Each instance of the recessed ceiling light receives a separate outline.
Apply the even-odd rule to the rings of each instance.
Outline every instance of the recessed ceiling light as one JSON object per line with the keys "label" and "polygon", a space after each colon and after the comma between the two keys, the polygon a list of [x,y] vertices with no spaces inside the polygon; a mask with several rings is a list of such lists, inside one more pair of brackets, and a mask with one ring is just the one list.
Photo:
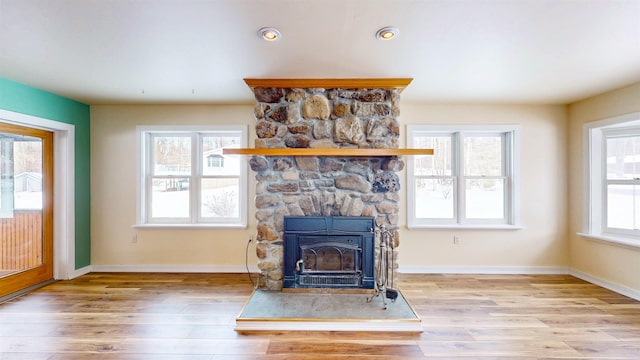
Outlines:
{"label": "recessed ceiling light", "polygon": [[262,28],[258,31],[258,35],[263,39],[267,41],[273,42],[278,41],[280,40],[281,36],[280,32],[276,29],[275,28],[265,27],[266,28]]}
{"label": "recessed ceiling light", "polygon": [[391,40],[398,36],[399,34],[399,29],[394,27],[384,27],[377,31],[376,36],[377,39],[382,40]]}

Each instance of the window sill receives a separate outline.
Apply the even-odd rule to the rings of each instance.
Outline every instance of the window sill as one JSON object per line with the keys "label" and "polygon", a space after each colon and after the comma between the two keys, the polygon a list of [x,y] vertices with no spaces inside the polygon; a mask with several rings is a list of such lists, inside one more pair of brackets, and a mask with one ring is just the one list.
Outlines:
{"label": "window sill", "polygon": [[525,228],[520,225],[501,225],[497,224],[481,225],[476,224],[470,225],[458,225],[445,224],[441,225],[408,225],[408,229],[413,230],[520,230]]}
{"label": "window sill", "polygon": [[583,236],[590,240],[597,241],[620,246],[628,247],[636,249],[640,249],[640,240],[638,239],[624,237],[620,236],[616,236],[599,234],[577,233],[577,235]]}
{"label": "window sill", "polygon": [[247,226],[243,224],[137,224],[132,226],[133,228],[140,229],[174,229],[178,230],[185,229],[246,229]]}

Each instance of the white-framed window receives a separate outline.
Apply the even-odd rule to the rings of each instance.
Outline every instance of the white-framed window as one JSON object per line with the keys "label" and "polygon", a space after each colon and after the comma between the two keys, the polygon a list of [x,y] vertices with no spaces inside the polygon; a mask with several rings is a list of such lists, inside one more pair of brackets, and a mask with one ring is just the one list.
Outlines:
{"label": "white-framed window", "polygon": [[247,219],[247,167],[245,159],[240,156],[227,156],[222,154],[223,148],[235,148],[246,147],[247,130],[245,126],[137,126],[138,148],[138,191],[137,226],[179,226],[246,227]]}
{"label": "white-framed window", "polygon": [[581,234],[592,238],[640,247],[640,113],[634,113],[587,123],[583,125],[584,158],[584,195],[583,230]]}
{"label": "white-framed window", "polygon": [[519,224],[519,194],[518,171],[519,127],[515,125],[475,126],[470,125],[450,126],[422,125],[409,125],[407,129],[407,144],[409,148],[434,148],[434,155],[409,158],[407,172],[408,224],[409,228],[517,228]]}

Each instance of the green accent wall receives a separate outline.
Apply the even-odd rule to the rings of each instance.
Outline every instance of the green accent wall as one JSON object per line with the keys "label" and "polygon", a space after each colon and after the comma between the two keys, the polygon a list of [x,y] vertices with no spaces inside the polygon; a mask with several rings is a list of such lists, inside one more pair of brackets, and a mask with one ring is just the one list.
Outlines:
{"label": "green accent wall", "polygon": [[75,129],[75,260],[75,268],[79,269],[91,265],[90,207],[90,106],[49,92],[5,79],[0,77],[0,109],[6,110],[74,125]]}

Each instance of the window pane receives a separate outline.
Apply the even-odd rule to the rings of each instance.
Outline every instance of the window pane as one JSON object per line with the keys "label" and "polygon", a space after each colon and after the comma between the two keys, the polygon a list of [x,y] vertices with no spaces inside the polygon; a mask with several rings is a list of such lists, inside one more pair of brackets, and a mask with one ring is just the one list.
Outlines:
{"label": "window pane", "polygon": [[241,160],[239,156],[223,156],[222,153],[223,148],[239,148],[241,143],[239,136],[222,136],[206,135],[202,137],[202,145],[203,175],[239,175]]}
{"label": "window pane", "polygon": [[416,182],[416,189],[417,199],[415,200],[416,212],[416,218],[446,219],[454,219],[454,213],[453,180],[449,178],[447,179],[418,179]]}
{"label": "window pane", "polygon": [[465,181],[466,191],[466,217],[470,219],[501,219],[505,217],[504,200],[504,180],[500,179],[469,179]]}
{"label": "window pane", "polygon": [[638,229],[640,224],[640,200],[639,187],[634,185],[609,185],[607,188],[607,227],[630,230]]}
{"label": "window pane", "polygon": [[153,136],[153,169],[154,175],[191,175],[191,137],[185,136]]}
{"label": "window pane", "polygon": [[151,218],[189,218],[189,178],[155,178],[152,180],[151,203]]}
{"label": "window pane", "polygon": [[606,142],[607,144],[607,179],[631,179],[640,177],[640,136],[630,136],[626,137],[607,138]]}
{"label": "window pane", "polygon": [[452,175],[452,137],[447,135],[448,136],[420,136],[414,138],[414,147],[419,148],[434,149],[434,155],[431,156],[419,157],[415,159],[415,175],[440,176],[448,176]]}
{"label": "window pane", "polygon": [[13,141],[13,173],[9,176],[3,176],[2,181],[10,180],[12,183],[9,189],[13,188],[14,204],[14,209],[32,210],[37,209],[42,209],[42,140],[39,138],[24,136],[18,141]]}
{"label": "window pane", "polygon": [[483,135],[481,136],[470,136],[464,137],[463,144],[463,148],[464,172],[465,176],[503,176],[503,158],[502,143],[503,137],[499,135]]}
{"label": "window pane", "polygon": [[201,203],[201,216],[204,218],[229,217],[239,217],[239,179],[233,178],[231,179],[202,179],[201,184],[201,192],[202,196]]}

